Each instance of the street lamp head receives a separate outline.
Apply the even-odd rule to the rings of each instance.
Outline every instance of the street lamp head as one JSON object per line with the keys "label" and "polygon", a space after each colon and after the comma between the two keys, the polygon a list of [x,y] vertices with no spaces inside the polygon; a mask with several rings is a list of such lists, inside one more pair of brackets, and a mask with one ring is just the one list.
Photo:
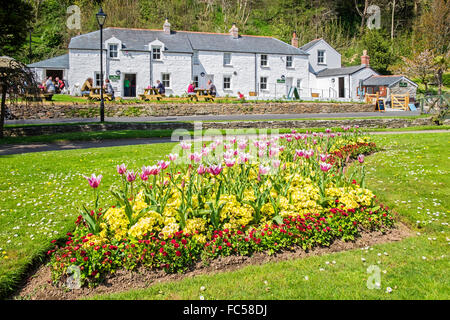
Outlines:
{"label": "street lamp head", "polygon": [[102,27],[104,24],[107,16],[103,11],[101,7],[100,8],[100,9],[98,13],[96,15],[97,21],[100,27]]}

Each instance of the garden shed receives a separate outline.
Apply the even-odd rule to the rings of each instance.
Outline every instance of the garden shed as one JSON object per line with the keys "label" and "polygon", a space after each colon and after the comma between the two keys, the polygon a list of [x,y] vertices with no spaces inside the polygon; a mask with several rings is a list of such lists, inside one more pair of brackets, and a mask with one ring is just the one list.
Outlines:
{"label": "garden shed", "polygon": [[392,95],[397,96],[403,96],[407,95],[411,103],[415,102],[417,88],[418,86],[415,82],[402,75],[374,75],[362,81],[362,89],[365,94],[379,94],[379,97],[385,100],[389,104],[392,98]]}

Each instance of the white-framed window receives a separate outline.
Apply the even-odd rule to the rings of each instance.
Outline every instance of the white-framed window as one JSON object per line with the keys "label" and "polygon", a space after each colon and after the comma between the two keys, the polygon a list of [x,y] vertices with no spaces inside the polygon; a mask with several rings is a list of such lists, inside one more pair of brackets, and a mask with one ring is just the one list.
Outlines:
{"label": "white-framed window", "polygon": [[266,54],[262,54],[260,58],[261,58],[260,63],[261,67],[265,67],[268,66],[268,56]]}
{"label": "white-framed window", "polygon": [[95,73],[94,71],[94,86],[96,87],[100,87],[101,85],[101,76],[100,72],[96,71]]}
{"label": "white-framed window", "polygon": [[109,44],[109,56],[110,58],[117,59],[118,57],[118,44]]}
{"label": "white-framed window", "polygon": [[296,83],[296,87],[297,89],[301,89],[301,83],[302,79],[297,79]]}
{"label": "white-framed window", "polygon": [[267,82],[268,78],[266,77],[260,77],[260,90],[267,90],[268,86],[267,88]]}
{"label": "white-framed window", "polygon": [[229,75],[224,75],[223,80],[223,90],[231,90],[231,76]]}
{"label": "white-framed window", "polygon": [[154,46],[156,47],[152,47],[152,59],[155,60],[161,60],[161,47],[157,46],[158,47]]}
{"label": "white-framed window", "polygon": [[231,53],[224,53],[223,58],[223,62],[224,66],[227,66],[231,65]]}
{"label": "white-framed window", "polygon": [[199,86],[199,78],[198,76],[194,76],[193,80],[195,88],[198,88]]}
{"label": "white-framed window", "polygon": [[193,54],[193,64],[195,65],[199,65],[199,53],[198,51],[194,51]]}
{"label": "white-framed window", "polygon": [[293,56],[286,56],[286,67],[288,68],[292,68],[293,66]]}
{"label": "white-framed window", "polygon": [[169,88],[171,87],[170,84],[171,84],[170,81],[170,74],[168,73],[162,73],[162,84],[163,84],[165,88]]}
{"label": "white-framed window", "polygon": [[325,50],[318,50],[317,57],[318,60],[317,61],[318,64],[325,64]]}

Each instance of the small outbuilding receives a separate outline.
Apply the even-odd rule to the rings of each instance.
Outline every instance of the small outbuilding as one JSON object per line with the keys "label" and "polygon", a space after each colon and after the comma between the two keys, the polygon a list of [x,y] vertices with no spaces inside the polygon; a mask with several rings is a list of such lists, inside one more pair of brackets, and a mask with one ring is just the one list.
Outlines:
{"label": "small outbuilding", "polygon": [[407,96],[410,103],[415,103],[417,89],[418,85],[407,77],[403,75],[374,75],[362,81],[362,92],[365,94],[378,94],[379,98],[384,100],[387,105],[391,105],[392,97],[401,96]]}
{"label": "small outbuilding", "polygon": [[68,80],[69,62],[69,54],[65,54],[60,56],[55,57],[45,60],[30,64],[27,66],[34,72],[37,82],[42,82],[45,78],[50,76],[54,79],[57,77],[64,80]]}

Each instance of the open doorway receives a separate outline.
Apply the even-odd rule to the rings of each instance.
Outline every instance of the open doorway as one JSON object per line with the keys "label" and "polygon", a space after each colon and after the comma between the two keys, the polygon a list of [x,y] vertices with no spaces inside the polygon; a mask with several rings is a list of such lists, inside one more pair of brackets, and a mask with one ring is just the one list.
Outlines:
{"label": "open doorway", "polygon": [[47,78],[51,76],[53,80],[57,77],[60,79],[63,79],[63,70],[54,70],[46,69],[46,70],[45,74]]}
{"label": "open doorway", "polygon": [[123,89],[124,94],[122,95],[125,97],[136,97],[136,74],[124,74]]}
{"label": "open doorway", "polygon": [[338,80],[338,86],[339,98],[345,98],[345,92],[344,77],[339,77]]}

